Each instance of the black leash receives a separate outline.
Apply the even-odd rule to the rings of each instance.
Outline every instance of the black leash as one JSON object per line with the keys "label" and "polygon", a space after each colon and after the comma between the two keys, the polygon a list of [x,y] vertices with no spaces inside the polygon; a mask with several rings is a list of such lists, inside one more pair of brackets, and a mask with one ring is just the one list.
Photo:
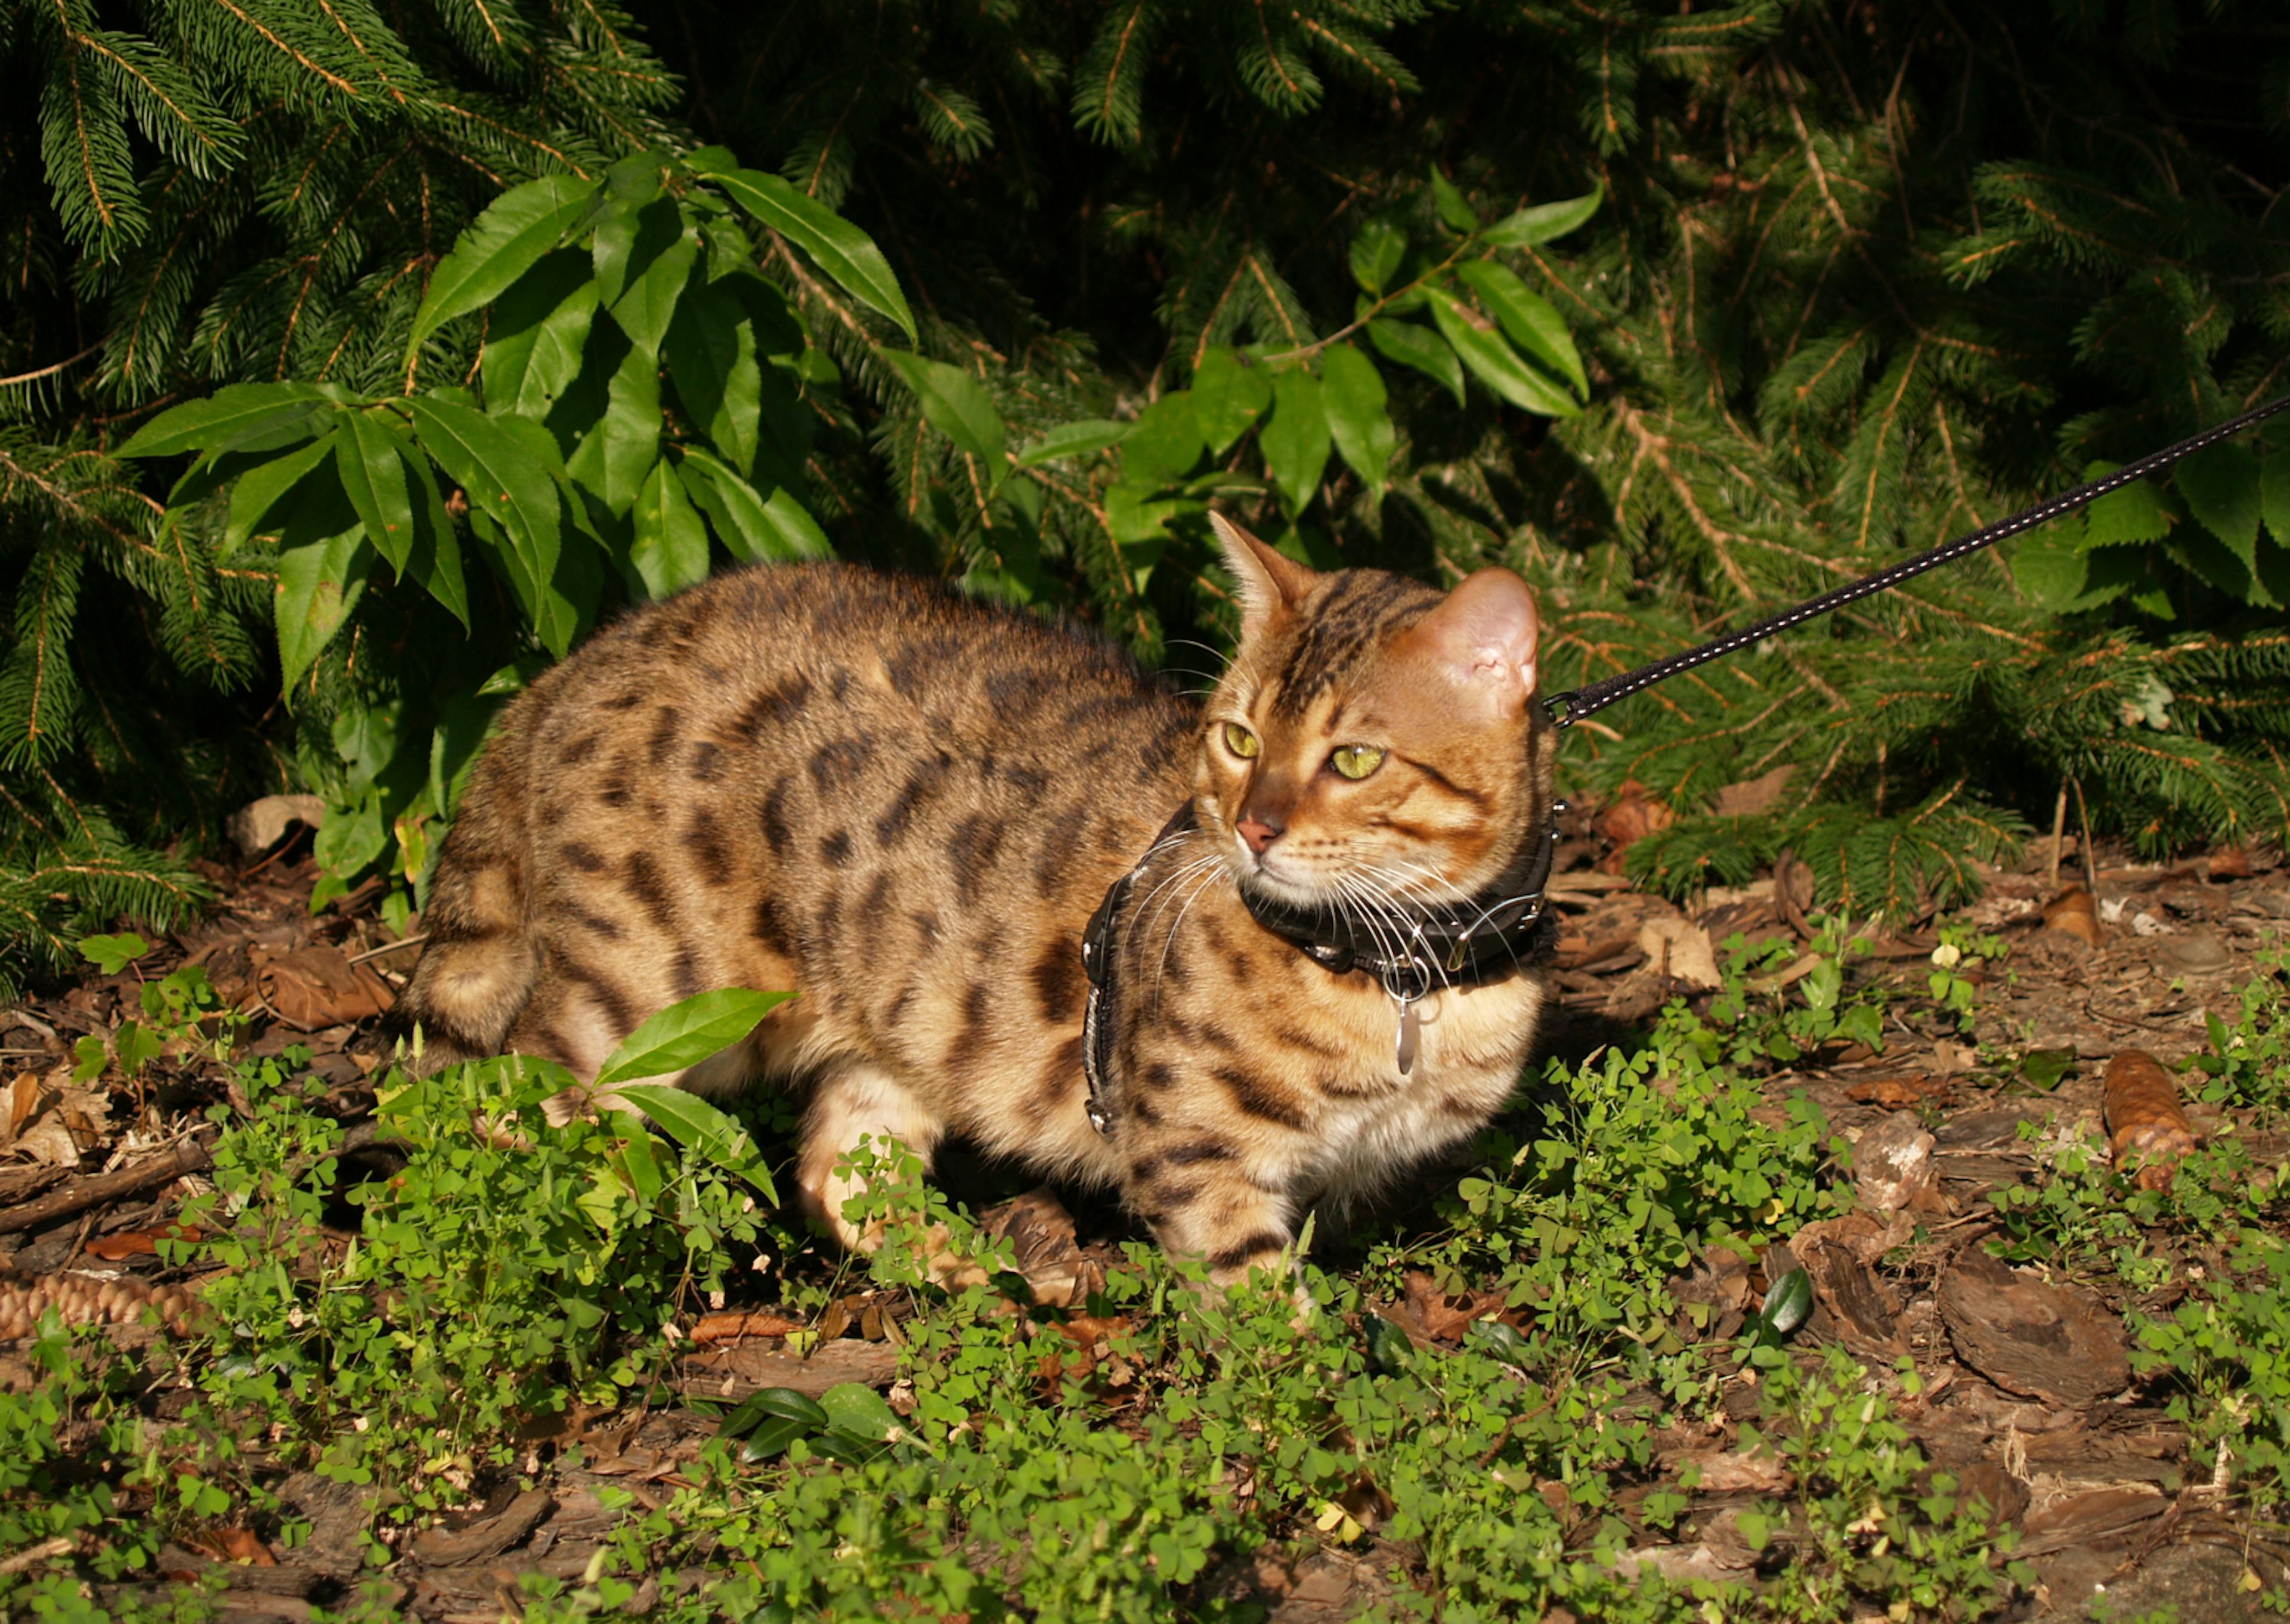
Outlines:
{"label": "black leash", "polygon": [[2290,395],[2286,395],[2037,506],[1685,652],[1549,697],[1543,701],[1547,716],[1562,730],[1618,700],[1697,666],[1731,653],[2079,508],[2289,409]]}

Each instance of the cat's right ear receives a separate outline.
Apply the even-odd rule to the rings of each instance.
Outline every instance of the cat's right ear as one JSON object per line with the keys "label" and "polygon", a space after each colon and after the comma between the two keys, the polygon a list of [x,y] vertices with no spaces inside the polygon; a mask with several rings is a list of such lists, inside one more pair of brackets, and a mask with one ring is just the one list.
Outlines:
{"label": "cat's right ear", "polygon": [[1243,608],[1242,637],[1246,640],[1278,622],[1309,595],[1317,578],[1315,572],[1293,561],[1222,516],[1213,512],[1210,519],[1221,544],[1227,565],[1239,588]]}

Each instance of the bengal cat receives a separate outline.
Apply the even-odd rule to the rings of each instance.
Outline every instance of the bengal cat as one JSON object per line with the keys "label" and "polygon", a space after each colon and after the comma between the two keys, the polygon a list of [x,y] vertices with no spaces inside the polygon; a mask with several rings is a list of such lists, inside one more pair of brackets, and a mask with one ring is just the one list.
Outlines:
{"label": "bengal cat", "polygon": [[[1237,655],[1205,704],[1180,695],[1098,638],[917,580],[837,564],[745,568],[628,615],[517,697],[481,758],[442,856],[404,1015],[422,1027],[429,1063],[508,1050],[556,1058],[586,1078],[638,1023],[674,1001],[723,986],[798,990],[744,1044],[684,1074],[696,1089],[767,1077],[805,1092],[798,1187],[810,1216],[848,1245],[864,1243],[842,1210],[854,1188],[837,1165],[865,1135],[894,1136],[926,1162],[949,1132],[1076,1184],[1113,1185],[1172,1255],[1203,1259],[1219,1284],[1281,1257],[1309,1202],[1357,1195],[1481,1127],[1506,1100],[1528,1055],[1544,994],[1538,974],[1502,964],[1459,986],[1437,967],[1421,1001],[1402,1006],[1380,976],[1304,950],[1257,916],[1317,919],[1389,946],[1412,922],[1466,908],[1514,883],[1547,828],[1553,733],[1533,702],[1538,616],[1528,588],[1506,570],[1479,570],[1448,593],[1376,570],[1315,573],[1218,518],[1244,613]],[[1085,1078],[1084,931],[1103,897],[1141,859],[1109,935],[1101,1095]]]}

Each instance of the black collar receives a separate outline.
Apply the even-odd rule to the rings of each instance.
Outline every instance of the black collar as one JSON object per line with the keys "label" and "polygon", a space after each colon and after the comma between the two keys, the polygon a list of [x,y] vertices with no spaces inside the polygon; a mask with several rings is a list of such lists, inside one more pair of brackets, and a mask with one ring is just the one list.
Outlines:
{"label": "black collar", "polygon": [[[1363,972],[1375,976],[1403,1010],[1438,988],[1484,985],[1526,970],[1549,955],[1556,940],[1545,900],[1565,802],[1554,802],[1542,831],[1490,887],[1463,903],[1377,920],[1381,939],[1339,910],[1298,908],[1241,891],[1244,903],[1259,924],[1334,974]],[[1105,1096],[1116,1033],[1109,1012],[1118,955],[1116,938],[1125,900],[1145,866],[1142,861],[1111,885],[1085,928],[1082,949],[1088,984],[1083,1044],[1089,1119],[1100,1134],[1109,1133],[1112,1119]],[[1173,816],[1148,847],[1148,858],[1167,840],[1197,828],[1189,801]]]}

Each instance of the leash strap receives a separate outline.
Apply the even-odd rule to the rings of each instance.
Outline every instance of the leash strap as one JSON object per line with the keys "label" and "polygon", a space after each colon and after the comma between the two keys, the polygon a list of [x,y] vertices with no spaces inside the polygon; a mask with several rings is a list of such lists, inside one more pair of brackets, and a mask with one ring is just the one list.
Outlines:
{"label": "leash strap", "polygon": [[1684,652],[1548,698],[1543,704],[1553,724],[1563,729],[1617,701],[1694,667],[1725,656],[2081,508],[2290,409],[2290,395],[2285,395],[2030,508]]}

